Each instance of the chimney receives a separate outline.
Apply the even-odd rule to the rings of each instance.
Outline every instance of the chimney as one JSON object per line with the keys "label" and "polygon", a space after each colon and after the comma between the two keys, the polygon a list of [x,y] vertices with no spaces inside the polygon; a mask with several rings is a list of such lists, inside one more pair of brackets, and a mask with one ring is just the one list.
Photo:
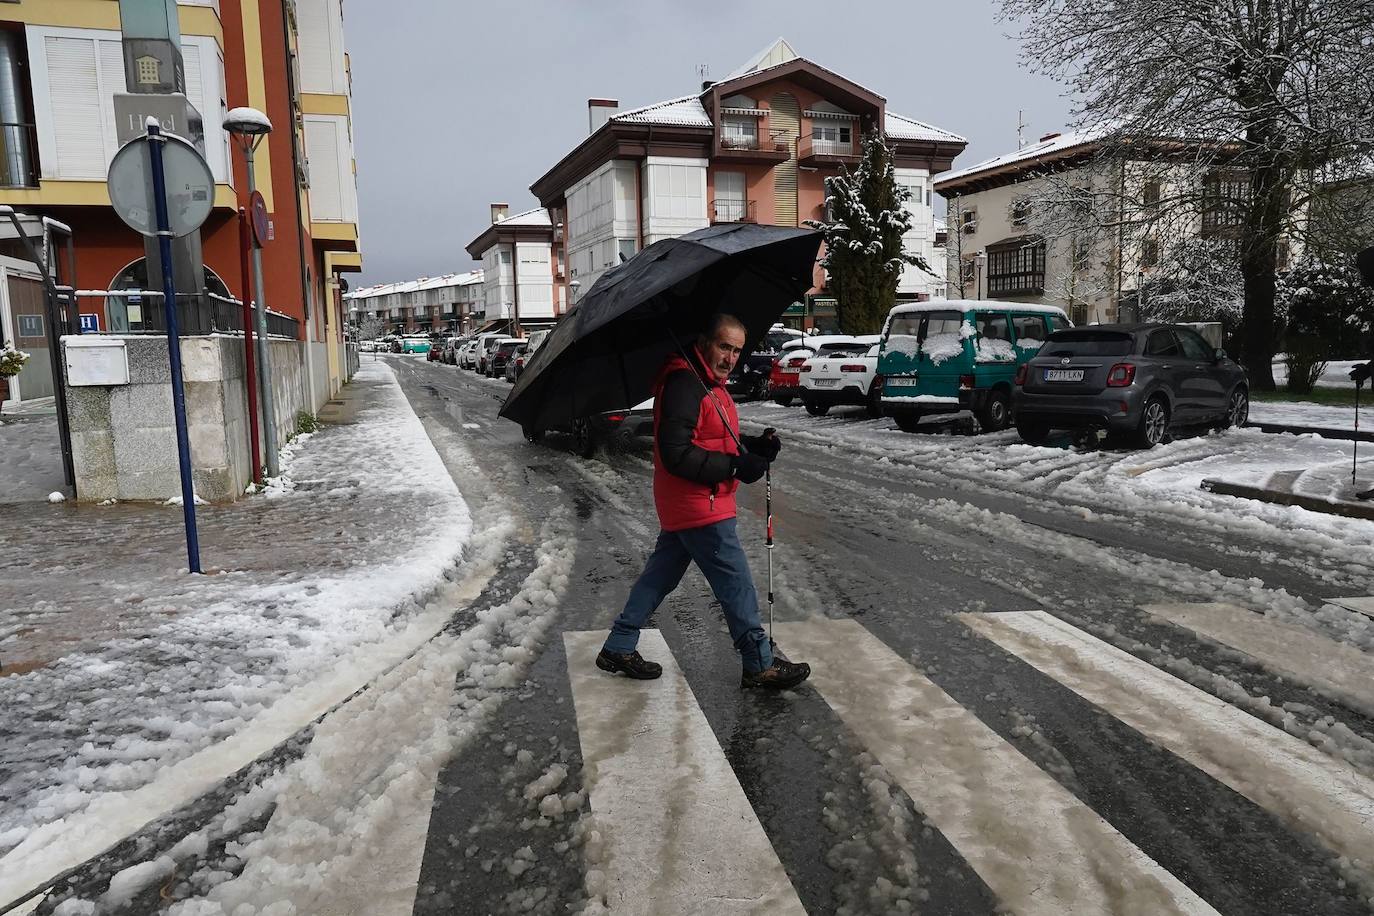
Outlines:
{"label": "chimney", "polygon": [[505,203],[490,203],[490,210],[491,222],[494,224],[506,218],[509,214],[509,204]]}
{"label": "chimney", "polygon": [[1041,136],[1039,142],[1043,143],[1058,138],[1062,135],[1060,132],[1053,132]]}
{"label": "chimney", "polygon": [[709,91],[714,84],[714,82],[710,80],[704,80],[701,84],[701,92]]}
{"label": "chimney", "polygon": [[590,98],[588,102],[589,134],[593,133],[617,113],[619,106],[618,100],[602,98]]}

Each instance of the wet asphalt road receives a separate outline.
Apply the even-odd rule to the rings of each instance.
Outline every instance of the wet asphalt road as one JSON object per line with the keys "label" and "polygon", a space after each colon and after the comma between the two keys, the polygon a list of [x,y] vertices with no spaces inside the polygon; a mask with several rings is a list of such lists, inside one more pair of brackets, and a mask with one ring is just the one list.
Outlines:
{"label": "wet asphalt road", "polygon": [[[973,639],[954,613],[1043,609],[1153,661],[1178,655],[1278,703],[1289,700],[1368,737],[1374,723],[1353,711],[1139,612],[1141,603],[1216,601],[1216,582],[1252,580],[1310,601],[1357,586],[1319,555],[1257,565],[1275,545],[1104,510],[1090,521],[1053,501],[999,492],[995,482],[954,480],[935,469],[882,467],[826,449],[786,448],[773,476],[780,545],[775,555],[779,621],[817,615],[855,618],[1222,914],[1366,913],[1326,849],[987,640]],[[738,666],[705,582],[693,570],[656,620],[808,912],[875,912],[866,895],[880,878],[908,888],[921,913],[994,914],[998,899],[896,785],[882,804],[864,787],[872,760],[854,735],[813,690],[786,699],[738,690]],[[473,744],[442,772],[423,865],[416,913],[514,912],[531,902],[520,888],[548,889],[529,911],[553,913],[578,896],[584,869],[576,853],[559,853],[566,829],[520,828],[531,812],[517,790],[554,761],[565,763],[575,784],[580,759],[562,641],[550,638],[519,703],[504,705],[488,740]],[[487,491],[532,522],[549,509],[540,500],[566,500],[578,517],[576,566],[556,629],[603,629],[615,615],[655,535],[647,447],[612,449],[585,463],[557,436],[532,446],[495,413],[507,389],[448,366],[397,359],[397,375],[422,421],[460,432],[483,466]],[[753,487],[743,500],[741,532],[762,588],[762,487]],[[528,844],[536,854],[537,868],[515,880],[502,865]],[[528,764],[512,761],[510,747],[534,749]],[[950,510],[941,500],[1005,516]],[[554,482],[557,496],[530,487],[532,481]]]}

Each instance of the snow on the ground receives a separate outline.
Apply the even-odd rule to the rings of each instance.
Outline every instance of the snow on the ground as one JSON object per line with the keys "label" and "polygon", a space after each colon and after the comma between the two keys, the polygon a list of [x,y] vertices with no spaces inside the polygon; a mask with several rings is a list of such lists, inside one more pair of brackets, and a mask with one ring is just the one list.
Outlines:
{"label": "snow on the ground", "polygon": [[[1354,430],[1355,418],[1355,408],[1299,401],[1287,402],[1266,402],[1252,401],[1250,408],[1250,422],[1255,423],[1267,423],[1344,431]],[[1362,402],[1361,409],[1361,430],[1374,430],[1374,412],[1368,411]]]}
{"label": "snow on the ground", "polygon": [[[1317,381],[1316,386],[1326,388],[1353,388],[1354,384],[1349,377],[1350,368],[1367,360],[1334,360],[1328,362],[1323,374]],[[1287,381],[1287,364],[1280,360],[1273,363],[1273,373],[1276,382],[1281,386]]]}
{"label": "snow on the ground", "polygon": [[0,455],[4,455],[4,471],[0,483],[0,503],[40,502],[65,484],[56,417],[37,417],[29,419],[7,419],[0,422]]}
{"label": "snow on the ground", "polygon": [[[460,558],[472,528],[467,506],[386,363],[367,362],[353,383],[371,391],[354,424],[328,427],[289,458],[282,475],[293,484],[272,503],[249,501],[224,510],[238,525],[276,519],[285,525],[262,524],[248,548],[265,557],[261,566],[209,576],[117,584],[160,612],[159,623],[130,638],[112,638],[26,673],[0,679],[0,795],[7,800],[0,815],[0,875],[19,867],[27,857],[51,855],[70,840],[65,829],[92,805],[146,786],[172,765],[243,730],[285,696],[346,665],[350,651],[381,641],[401,630]],[[275,553],[318,559],[315,568],[272,568]],[[85,538],[101,528],[100,515],[79,520]],[[310,529],[285,527],[297,517],[313,521]],[[138,510],[158,513],[156,524],[166,527],[165,510]],[[0,607],[0,633],[9,612]]]}
{"label": "snow on the ground", "polygon": [[[961,424],[942,424],[930,417],[930,432],[911,434],[900,431],[890,419],[864,420],[861,411],[833,410],[825,417],[811,418],[803,410],[756,402],[740,406],[742,422],[759,427],[776,427],[783,438],[865,456],[879,463],[899,464],[933,480],[957,479],[966,485],[1045,498],[1067,507],[1115,511],[1148,517],[1156,513],[1216,532],[1237,531],[1274,544],[1276,548],[1295,546],[1350,558],[1350,562],[1369,567],[1368,544],[1374,540],[1374,523],[1213,494],[1199,489],[1203,478],[1216,477],[1243,483],[1264,482],[1277,472],[1350,465],[1352,443],[1313,436],[1276,435],[1249,428],[1181,438],[1147,451],[1116,449],[1082,451],[1071,447],[1066,437],[1049,448],[1023,444],[1015,431],[973,436],[957,434]],[[1365,474],[1374,483],[1374,466]],[[1373,459],[1374,448],[1364,443]]]}

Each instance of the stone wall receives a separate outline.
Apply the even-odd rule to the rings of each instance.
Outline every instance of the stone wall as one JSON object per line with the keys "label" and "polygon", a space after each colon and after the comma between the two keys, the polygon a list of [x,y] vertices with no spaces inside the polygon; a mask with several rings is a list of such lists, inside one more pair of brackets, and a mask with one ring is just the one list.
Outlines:
{"label": "stone wall", "polygon": [[[129,384],[105,386],[66,386],[78,496],[81,501],[124,500],[165,500],[181,493],[170,372],[165,337],[131,335],[123,337],[129,368]],[[240,497],[251,478],[248,437],[243,339],[225,334],[182,338],[181,345],[194,484],[197,495],[212,502]],[[276,403],[278,439],[281,444],[294,432],[297,412],[305,408],[302,342],[273,338],[269,343],[270,374]]]}

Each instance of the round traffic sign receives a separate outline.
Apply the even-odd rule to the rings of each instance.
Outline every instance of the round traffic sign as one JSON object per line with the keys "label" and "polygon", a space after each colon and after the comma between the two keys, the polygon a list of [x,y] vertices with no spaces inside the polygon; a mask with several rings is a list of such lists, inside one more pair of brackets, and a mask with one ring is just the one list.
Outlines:
{"label": "round traffic sign", "polygon": [[[188,141],[174,135],[161,134],[165,142],[162,149],[169,227],[175,237],[185,236],[198,229],[208,217],[214,204],[214,177],[206,161]],[[149,137],[138,137],[123,146],[116,154],[109,168],[107,183],[113,208],[125,223],[145,236],[157,236],[153,191],[152,167]]]}
{"label": "round traffic sign", "polygon": [[264,198],[260,191],[254,190],[251,195],[249,208],[251,216],[255,242],[258,248],[263,248],[268,240],[269,228],[269,216],[267,206]]}

